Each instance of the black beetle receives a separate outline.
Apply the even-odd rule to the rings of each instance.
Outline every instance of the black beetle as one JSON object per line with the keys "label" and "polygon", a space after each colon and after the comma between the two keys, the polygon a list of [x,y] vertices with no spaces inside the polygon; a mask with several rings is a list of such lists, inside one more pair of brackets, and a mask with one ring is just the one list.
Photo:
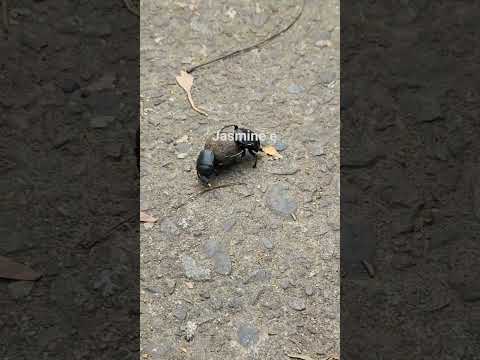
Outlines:
{"label": "black beetle", "polygon": [[219,131],[222,132],[225,128],[233,126],[234,130],[234,140],[240,150],[239,154],[232,155],[232,158],[241,154],[241,158],[245,157],[247,151],[254,156],[255,160],[253,168],[256,168],[257,162],[257,152],[262,151],[261,144],[257,134],[251,130],[244,128],[240,128],[236,125],[227,125]]}
{"label": "black beetle", "polygon": [[197,176],[204,185],[208,184],[211,177],[217,174],[215,167],[215,157],[214,152],[208,149],[203,149],[199,154],[196,164]]}
{"label": "black beetle", "polygon": [[[217,175],[217,169],[224,166],[228,166],[233,164],[237,161],[245,156],[247,151],[255,157],[255,162],[253,166],[255,168],[257,164],[257,158],[256,153],[262,151],[260,142],[257,135],[253,131],[244,128],[240,128],[236,125],[226,125],[219,132],[207,138],[204,149],[199,154],[196,165],[197,176],[204,185],[208,185],[210,180],[213,175]],[[233,127],[234,131],[225,138],[219,135],[228,127]]]}

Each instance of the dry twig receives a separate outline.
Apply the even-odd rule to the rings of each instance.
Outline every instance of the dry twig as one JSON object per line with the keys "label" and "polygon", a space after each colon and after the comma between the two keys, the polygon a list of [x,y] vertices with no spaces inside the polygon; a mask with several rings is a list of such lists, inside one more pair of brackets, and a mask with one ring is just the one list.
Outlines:
{"label": "dry twig", "polygon": [[236,183],[231,183],[219,185],[211,187],[210,187],[190,196],[188,200],[185,202],[178,205],[173,208],[178,209],[193,200],[206,193],[217,189],[229,187],[233,186],[246,185],[246,183],[240,182]]}
{"label": "dry twig", "polygon": [[286,27],[280,31],[272,35],[260,42],[245,48],[237,50],[225,55],[219,57],[198,65],[192,67],[186,70],[187,73],[191,73],[200,68],[218,61],[233,57],[234,56],[248,52],[252,50],[260,47],[268,42],[273,40],[287,31],[298,21],[302,14],[305,6],[305,0],[303,0],[301,8],[299,12],[291,23]]}

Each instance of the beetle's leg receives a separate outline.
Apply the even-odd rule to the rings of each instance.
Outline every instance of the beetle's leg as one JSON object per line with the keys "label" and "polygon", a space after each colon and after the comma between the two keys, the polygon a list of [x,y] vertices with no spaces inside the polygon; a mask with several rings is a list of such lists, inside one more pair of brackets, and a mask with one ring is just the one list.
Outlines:
{"label": "beetle's leg", "polygon": [[254,156],[255,160],[253,167],[254,168],[256,168],[257,164],[257,154],[252,150],[250,149],[248,150],[250,154]]}
{"label": "beetle's leg", "polygon": [[204,186],[209,186],[209,182],[208,178],[204,177],[206,176],[200,175],[199,174],[199,178],[201,182]]}

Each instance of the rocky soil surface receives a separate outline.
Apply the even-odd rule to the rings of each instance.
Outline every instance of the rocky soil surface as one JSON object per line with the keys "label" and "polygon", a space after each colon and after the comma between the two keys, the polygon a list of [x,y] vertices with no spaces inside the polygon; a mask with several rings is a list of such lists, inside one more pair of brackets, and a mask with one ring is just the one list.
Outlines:
{"label": "rocky soil surface", "polygon": [[[299,21],[286,33],[263,47],[195,71],[192,95],[197,106],[209,113],[207,117],[191,110],[183,91],[175,82],[175,76],[183,69],[259,41],[290,23],[301,8],[300,1],[174,1],[144,0],[141,4],[141,209],[159,220],[155,223],[141,225],[141,355],[148,359],[289,359],[289,355],[303,354],[318,360],[339,352],[339,256],[340,191],[339,186],[339,1],[333,0],[318,3],[308,1]],[[212,185],[242,183],[193,196],[203,189],[196,177],[195,162],[207,136],[228,124],[238,124],[266,135],[283,157],[276,161],[261,155],[256,170],[249,158],[221,174]]]}

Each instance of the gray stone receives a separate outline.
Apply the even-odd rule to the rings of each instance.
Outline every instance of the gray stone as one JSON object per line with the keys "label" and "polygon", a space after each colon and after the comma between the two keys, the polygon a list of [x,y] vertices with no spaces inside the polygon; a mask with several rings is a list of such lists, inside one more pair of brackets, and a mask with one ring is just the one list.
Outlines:
{"label": "gray stone", "polygon": [[254,282],[261,282],[270,280],[272,274],[264,269],[258,269],[252,272],[251,272],[247,278],[243,283],[248,284]]}
{"label": "gray stone", "polygon": [[106,115],[107,116],[99,116],[93,117],[90,121],[90,127],[93,128],[105,128],[115,120],[115,117]]}
{"label": "gray stone", "polygon": [[196,281],[205,281],[210,280],[211,277],[209,269],[199,266],[193,258],[189,256],[183,256],[182,261],[187,278]]}
{"label": "gray stone", "polygon": [[223,306],[223,302],[221,298],[215,296],[215,297],[210,298],[209,302],[212,309],[216,311],[217,311],[221,310]]}
{"label": "gray stone", "polygon": [[11,297],[15,299],[19,299],[28,296],[33,288],[34,283],[31,281],[17,281],[10,283],[8,286],[8,290],[10,294]]}
{"label": "gray stone", "polygon": [[285,143],[281,142],[276,142],[274,145],[275,149],[280,152],[281,152],[287,149],[287,145]]}
{"label": "gray stone", "polygon": [[231,220],[227,220],[227,221],[223,226],[225,232],[230,232],[235,225],[236,224],[236,220],[234,219],[229,219]]}
{"label": "gray stone", "polygon": [[217,252],[214,256],[213,258],[214,262],[214,270],[219,274],[224,275],[228,275],[231,273],[232,267],[230,256],[226,254],[221,252]]}
{"label": "gray stone", "polygon": [[177,226],[173,220],[169,218],[164,218],[160,224],[160,232],[161,232],[171,239],[175,237],[179,234],[179,230]]}
{"label": "gray stone", "polygon": [[205,244],[205,252],[207,256],[212,257],[219,251],[221,251],[223,250],[219,243],[217,241],[210,239]]}
{"label": "gray stone", "polygon": [[175,309],[174,311],[174,315],[176,319],[182,321],[186,319],[187,313],[187,309],[185,305],[183,304],[178,304]]}
{"label": "gray stone", "polygon": [[274,245],[272,241],[269,239],[263,239],[262,242],[263,246],[267,249],[269,250],[273,249]]}
{"label": "gray stone", "polygon": [[290,216],[290,214],[294,213],[297,208],[297,204],[293,199],[289,197],[288,192],[288,187],[284,184],[274,184],[267,195],[267,204],[273,212],[283,216]]}
{"label": "gray stone", "polygon": [[205,246],[205,252],[209,257],[213,258],[215,272],[222,275],[228,275],[231,273],[232,267],[230,256],[226,253],[223,245],[219,243],[214,240],[208,240]]}
{"label": "gray stone", "polygon": [[291,94],[297,94],[301,93],[305,90],[304,87],[301,86],[296,84],[292,84],[288,86],[287,91]]}
{"label": "gray stone", "polygon": [[304,299],[298,298],[294,297],[296,298],[291,298],[288,303],[289,306],[293,309],[297,311],[302,311],[306,309],[306,303]]}
{"label": "gray stone", "polygon": [[305,294],[308,296],[312,296],[314,293],[314,288],[311,284],[307,284],[305,287]]}
{"label": "gray stone", "polygon": [[230,309],[237,310],[241,309],[242,305],[243,302],[241,297],[239,296],[235,296],[228,302],[228,306]]}
{"label": "gray stone", "polygon": [[247,348],[254,346],[257,343],[258,339],[258,330],[254,327],[247,325],[241,325],[238,329],[238,337],[239,343],[243,346]]}
{"label": "gray stone", "polygon": [[288,278],[284,278],[280,280],[279,285],[281,288],[285,290],[289,288],[290,284],[290,283]]}

